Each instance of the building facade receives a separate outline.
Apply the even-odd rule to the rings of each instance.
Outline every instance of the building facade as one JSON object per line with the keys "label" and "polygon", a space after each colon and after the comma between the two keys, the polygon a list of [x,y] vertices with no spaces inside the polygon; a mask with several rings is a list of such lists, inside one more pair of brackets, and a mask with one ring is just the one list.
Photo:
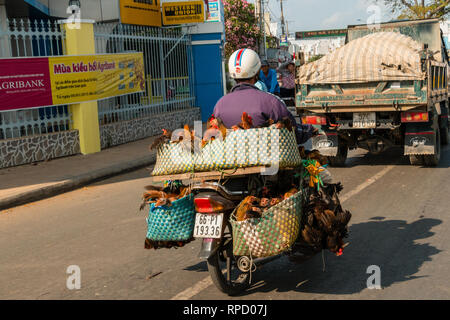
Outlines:
{"label": "building facade", "polygon": [[336,29],[332,30],[306,31],[296,32],[295,39],[291,39],[291,43],[299,45],[301,51],[304,52],[306,61],[310,58],[314,56],[321,55],[325,55],[334,51],[345,44],[346,35],[347,33],[346,29]]}
{"label": "building facade", "polygon": [[[210,114],[215,103],[224,93],[224,68],[222,51],[224,38],[223,15],[221,0],[209,0],[210,15],[207,23],[190,24],[188,28],[163,28],[119,23],[119,0],[81,0],[81,18],[84,22],[83,26],[93,22],[93,33],[87,41],[95,48],[93,54],[123,53],[133,51],[143,52],[146,84],[144,92],[104,99],[97,102],[101,149],[160,134],[162,128],[174,130]],[[73,105],[45,106],[19,110],[0,110],[0,168],[14,166],[82,153],[80,140],[81,132],[75,125]],[[67,47],[69,34],[63,31],[59,21],[71,17],[71,12],[67,13],[69,0],[0,0],[0,58],[39,57],[69,55]]]}
{"label": "building facade", "polygon": [[446,47],[447,51],[450,55],[450,20],[445,20],[441,22],[441,28],[443,35],[444,42]]}

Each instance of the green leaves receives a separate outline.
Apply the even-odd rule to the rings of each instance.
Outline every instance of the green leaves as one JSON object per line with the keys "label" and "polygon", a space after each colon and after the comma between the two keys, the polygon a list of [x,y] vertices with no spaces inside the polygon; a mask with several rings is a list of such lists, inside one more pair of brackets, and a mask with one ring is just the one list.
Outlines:
{"label": "green leaves", "polygon": [[450,0],[431,0],[427,1],[407,0],[377,0],[379,1],[383,1],[385,5],[391,8],[392,12],[399,13],[398,19],[420,19],[439,18],[448,15],[450,12]]}

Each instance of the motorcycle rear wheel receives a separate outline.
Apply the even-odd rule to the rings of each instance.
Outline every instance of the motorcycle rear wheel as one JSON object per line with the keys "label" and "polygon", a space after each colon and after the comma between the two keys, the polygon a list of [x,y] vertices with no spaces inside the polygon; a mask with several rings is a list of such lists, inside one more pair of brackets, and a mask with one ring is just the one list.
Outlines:
{"label": "motorcycle rear wheel", "polygon": [[212,280],[215,285],[220,291],[229,295],[230,296],[234,296],[239,294],[246,290],[250,285],[250,276],[249,272],[243,272],[238,269],[237,264],[237,260],[233,253],[233,244],[232,239],[231,226],[228,224],[224,236],[220,242],[218,250],[211,256],[207,259],[208,270]]}

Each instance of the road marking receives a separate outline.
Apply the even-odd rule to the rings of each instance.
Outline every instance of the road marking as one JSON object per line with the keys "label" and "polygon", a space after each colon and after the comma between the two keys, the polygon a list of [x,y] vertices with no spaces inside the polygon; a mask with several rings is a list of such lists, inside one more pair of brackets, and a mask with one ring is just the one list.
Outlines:
{"label": "road marking", "polygon": [[[190,299],[213,284],[212,280],[209,276],[198,282],[193,286],[183,291],[170,299],[171,300],[188,300]],[[385,175],[394,168],[394,165],[390,165],[361,184],[354,189],[344,195],[340,199],[341,203],[349,199],[371,185]]]}
{"label": "road marking", "polygon": [[374,183],[394,168],[394,165],[390,165],[372,177],[368,179],[363,183],[356,187],[356,188],[345,194],[340,198],[340,202],[342,203],[360,192]]}
{"label": "road marking", "polygon": [[169,300],[188,300],[199,293],[207,288],[211,285],[213,284],[211,279],[210,276],[208,276],[191,287],[178,294]]}

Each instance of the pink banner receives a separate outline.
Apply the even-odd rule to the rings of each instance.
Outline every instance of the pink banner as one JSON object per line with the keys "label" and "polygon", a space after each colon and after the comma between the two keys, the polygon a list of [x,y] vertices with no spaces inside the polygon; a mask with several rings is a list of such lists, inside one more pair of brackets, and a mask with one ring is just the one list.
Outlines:
{"label": "pink banner", "polygon": [[42,106],[52,106],[52,93],[49,70],[49,58],[17,58],[15,59],[0,59],[0,111],[28,108]]}

